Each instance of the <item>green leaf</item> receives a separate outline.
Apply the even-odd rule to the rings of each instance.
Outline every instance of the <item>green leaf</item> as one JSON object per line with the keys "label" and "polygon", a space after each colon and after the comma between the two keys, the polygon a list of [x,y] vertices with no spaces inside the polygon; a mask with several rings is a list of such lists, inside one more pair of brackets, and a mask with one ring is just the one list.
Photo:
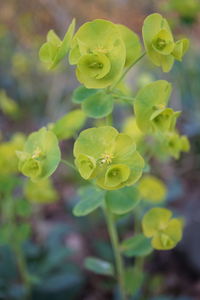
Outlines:
{"label": "green leaf", "polygon": [[125,271],[125,289],[127,293],[127,294],[131,295],[135,295],[141,287],[143,283],[145,275],[144,271],[143,270],[141,271],[136,265],[135,267],[127,268]]}
{"label": "green leaf", "polygon": [[139,203],[140,200],[138,196],[138,193],[135,187],[126,187],[119,190],[108,191],[106,194],[106,197],[107,203],[112,213],[121,215],[122,214],[128,213],[129,211],[133,210],[135,206]]}
{"label": "green leaf", "polygon": [[74,110],[65,115],[54,124],[52,130],[59,140],[62,140],[70,138],[78,131],[79,131],[84,124],[86,120],[86,116],[84,112],[82,110],[78,109],[76,110]]}
{"label": "green leaf", "polygon": [[89,186],[79,189],[79,193],[81,198],[80,202],[77,204],[76,205],[73,210],[73,214],[76,216],[83,216],[87,215],[96,209],[101,206],[104,200],[105,193],[104,191],[92,186]]}
{"label": "green leaf", "polygon": [[97,93],[98,89],[89,89],[82,85],[78,87],[73,91],[72,98],[72,102],[76,103],[80,103],[82,102],[90,96],[96,93]]}
{"label": "green leaf", "polygon": [[108,262],[97,258],[91,257],[87,257],[84,262],[84,264],[85,268],[97,274],[111,276],[115,275],[114,274],[114,269],[112,264]]}
{"label": "green leaf", "polygon": [[112,95],[106,93],[102,91],[98,91],[97,93],[92,95],[85,100],[82,104],[82,108],[85,113],[90,117],[96,118],[100,118],[104,117],[108,115],[112,112],[113,108],[113,103],[114,99],[113,99]]}
{"label": "green leaf", "polygon": [[124,255],[128,257],[137,256],[135,257],[141,256],[145,256],[149,254],[153,251],[153,249],[151,245],[151,240],[147,238],[142,234],[138,234],[134,236],[123,241],[121,245],[121,249]]}

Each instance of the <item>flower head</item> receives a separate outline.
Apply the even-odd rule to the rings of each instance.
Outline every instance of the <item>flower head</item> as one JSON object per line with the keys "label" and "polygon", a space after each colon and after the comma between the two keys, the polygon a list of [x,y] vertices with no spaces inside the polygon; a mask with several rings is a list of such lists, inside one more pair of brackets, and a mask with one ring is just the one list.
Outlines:
{"label": "flower head", "polygon": [[85,179],[94,179],[97,185],[104,189],[111,190],[134,184],[141,176],[144,165],[144,160],[136,150],[135,144],[131,137],[125,134],[119,132],[114,128],[110,126],[105,126],[103,127],[86,129],[81,133],[75,143],[74,148],[75,163],[81,175]]}

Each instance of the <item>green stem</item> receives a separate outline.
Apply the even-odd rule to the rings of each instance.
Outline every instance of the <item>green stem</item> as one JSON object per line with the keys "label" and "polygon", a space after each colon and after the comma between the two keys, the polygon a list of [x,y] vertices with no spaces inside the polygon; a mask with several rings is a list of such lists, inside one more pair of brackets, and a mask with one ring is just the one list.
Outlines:
{"label": "green stem", "polygon": [[62,158],[61,162],[66,165],[69,166],[69,167],[74,169],[75,171],[76,169],[76,168],[73,164],[66,160],[63,160]]}
{"label": "green stem", "polygon": [[126,75],[133,66],[137,63],[145,56],[146,52],[144,52],[141,56],[128,67],[117,81],[110,89],[111,92],[121,81]]}
{"label": "green stem", "polygon": [[108,126],[112,126],[113,121],[112,116],[112,114],[109,114],[106,118],[106,125]]}
{"label": "green stem", "polygon": [[120,289],[121,297],[122,300],[126,300],[126,295],[124,289],[124,267],[122,258],[120,253],[119,246],[119,240],[117,232],[115,225],[114,218],[113,214],[110,212],[109,208],[106,203],[106,201],[105,200],[104,210],[106,218],[108,229],[110,237],[113,250],[115,259],[117,274],[118,281]]}
{"label": "green stem", "polygon": [[[29,278],[30,278],[27,270],[27,266],[23,251],[22,252],[21,244],[16,240],[15,236],[15,232],[14,229],[11,233],[10,244],[12,250],[16,257],[17,266],[18,268],[21,279],[24,284],[26,289],[26,293],[24,296],[24,300],[30,300],[31,298],[31,283]],[[6,198],[6,203],[9,207],[9,212],[8,209],[4,205],[3,210],[3,215],[5,215],[6,219],[5,221],[9,224],[13,224],[13,229],[17,225],[15,219],[15,212],[14,201],[11,196],[12,195],[6,195],[5,200]]]}
{"label": "green stem", "polygon": [[15,252],[17,264],[22,281],[24,284],[26,288],[26,295],[24,296],[24,300],[30,300],[31,298],[31,285],[28,272],[27,271],[27,266],[25,258],[23,252],[21,248],[21,245],[17,245],[16,243],[13,243],[12,247],[14,254]]}

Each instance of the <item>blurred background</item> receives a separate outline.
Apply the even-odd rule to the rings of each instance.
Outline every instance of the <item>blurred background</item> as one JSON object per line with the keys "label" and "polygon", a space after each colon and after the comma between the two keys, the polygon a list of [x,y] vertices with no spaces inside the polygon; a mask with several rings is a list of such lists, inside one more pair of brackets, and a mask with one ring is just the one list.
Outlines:
{"label": "blurred background", "polygon": [[[170,104],[174,109],[183,111],[177,126],[181,133],[188,135],[191,145],[190,153],[182,154],[179,161],[172,160],[166,163],[152,161],[154,174],[163,179],[169,188],[166,205],[185,218],[185,228],[183,240],[174,250],[162,252],[157,251],[145,262],[145,269],[147,274],[143,289],[137,299],[156,300],[200,300],[200,124],[200,25],[199,0],[72,0],[0,0],[0,130],[1,134],[0,155],[0,196],[1,206],[5,199],[5,189],[13,189],[16,200],[24,202],[15,177],[5,181],[4,171],[5,165],[1,164],[1,157],[7,150],[1,150],[1,145],[11,141],[17,133],[27,134],[49,123],[54,122],[69,111],[76,107],[71,101],[72,91],[78,86],[73,67],[64,62],[54,71],[47,71],[38,59],[38,51],[49,29],[54,29],[62,39],[72,18],[76,18],[77,27],[87,21],[97,18],[104,18],[127,26],[141,36],[141,30],[144,18],[154,12],[159,12],[167,18],[177,39],[184,35],[190,39],[190,48],[182,63],[176,62],[171,72],[165,74],[151,65],[147,58],[141,61],[127,77],[127,81],[134,93],[145,84],[157,79],[166,79],[174,85]],[[72,209],[77,200],[77,189],[81,181],[80,177],[67,167],[61,165],[53,177],[52,196],[52,204],[31,203],[31,209],[24,204],[18,205],[19,213],[17,221],[25,220],[29,227],[22,231],[19,235],[23,242],[23,252],[33,284],[33,299],[46,300],[82,299],[89,300],[118,299],[113,280],[105,277],[92,274],[84,269],[83,261],[86,256],[93,255],[108,260],[113,258],[104,221],[100,211],[96,212],[88,217],[76,218],[72,216]],[[16,255],[4,241],[5,230],[0,233],[0,299],[23,299],[25,287],[23,276],[16,261]],[[115,116],[116,126],[120,128],[122,120],[132,112],[122,109]],[[73,138],[62,144],[64,154],[72,158]],[[127,233],[127,218],[121,220],[122,232]]]}

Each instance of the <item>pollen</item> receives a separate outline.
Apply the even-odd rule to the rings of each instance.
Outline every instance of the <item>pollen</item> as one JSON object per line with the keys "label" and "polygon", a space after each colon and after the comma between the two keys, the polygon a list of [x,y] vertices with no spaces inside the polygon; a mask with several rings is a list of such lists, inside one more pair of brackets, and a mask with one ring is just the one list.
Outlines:
{"label": "pollen", "polygon": [[111,153],[105,153],[101,155],[101,163],[104,164],[106,163],[109,164],[111,163],[114,157],[115,156]]}
{"label": "pollen", "polygon": [[41,157],[43,155],[42,152],[38,146],[33,153],[32,158],[35,159]]}

